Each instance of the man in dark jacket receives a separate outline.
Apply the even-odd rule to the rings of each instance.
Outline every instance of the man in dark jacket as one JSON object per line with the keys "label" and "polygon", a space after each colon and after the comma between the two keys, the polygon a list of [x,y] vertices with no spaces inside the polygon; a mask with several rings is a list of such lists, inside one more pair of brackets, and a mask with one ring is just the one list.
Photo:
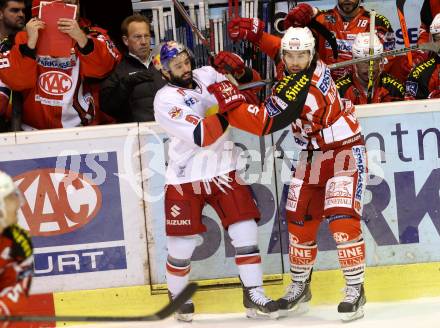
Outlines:
{"label": "man in dark jacket", "polygon": [[165,83],[161,76],[156,70],[151,62],[150,47],[150,23],[147,18],[139,14],[135,14],[126,18],[121,25],[122,37],[123,42],[128,48],[128,52],[110,76],[101,84],[100,100],[101,110],[114,117],[119,123],[133,122],[154,121],[153,101],[156,93]]}

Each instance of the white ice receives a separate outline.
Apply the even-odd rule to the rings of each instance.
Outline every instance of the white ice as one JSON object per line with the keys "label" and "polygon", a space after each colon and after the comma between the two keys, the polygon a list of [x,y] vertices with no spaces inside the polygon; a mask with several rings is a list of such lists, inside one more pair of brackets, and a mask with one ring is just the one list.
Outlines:
{"label": "white ice", "polygon": [[126,323],[115,323],[95,324],[84,326],[70,326],[71,328],[75,327],[88,328],[148,328],[158,328],[162,327],[173,328],[194,328],[198,327],[209,328],[249,328],[253,327],[266,328],[294,328],[299,327],[328,328],[333,327],[356,328],[419,328],[435,328],[440,327],[440,298],[427,298],[410,301],[379,303],[367,303],[365,307],[365,317],[356,321],[348,323],[342,323],[339,319],[335,305],[329,306],[310,306],[309,312],[299,316],[290,316],[286,318],[281,318],[277,320],[253,320],[245,318],[244,313],[222,314],[196,314],[192,323],[180,323],[175,321],[172,317],[165,320],[160,321],[136,323],[132,322]]}

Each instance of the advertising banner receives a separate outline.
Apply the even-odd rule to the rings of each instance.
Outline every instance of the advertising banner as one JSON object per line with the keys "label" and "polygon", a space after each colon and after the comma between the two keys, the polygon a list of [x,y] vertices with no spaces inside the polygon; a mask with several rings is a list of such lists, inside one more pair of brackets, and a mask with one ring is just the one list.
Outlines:
{"label": "advertising banner", "polygon": [[[148,283],[148,270],[143,270],[147,260],[145,241],[145,231],[142,201],[132,190],[131,185],[135,178],[128,178],[124,169],[124,156],[128,156],[131,162],[133,153],[137,152],[137,147],[128,147],[126,133],[131,130],[137,141],[137,124],[125,128],[116,126],[99,135],[102,128],[78,130],[74,129],[57,131],[17,133],[17,143],[9,146],[3,145],[0,168],[12,176],[23,195],[24,201],[20,213],[20,224],[30,231],[34,246],[35,268],[34,293],[110,287]],[[139,162],[134,160],[136,171],[129,174],[139,173]]]}

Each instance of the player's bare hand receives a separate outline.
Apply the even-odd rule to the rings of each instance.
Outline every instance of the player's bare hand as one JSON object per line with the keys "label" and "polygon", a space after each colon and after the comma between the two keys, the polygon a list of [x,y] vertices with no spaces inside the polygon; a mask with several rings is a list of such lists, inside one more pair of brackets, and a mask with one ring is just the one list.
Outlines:
{"label": "player's bare hand", "polygon": [[83,48],[86,44],[88,40],[86,34],[81,29],[78,24],[77,20],[73,19],[62,18],[58,20],[58,28],[62,33],[66,33],[67,34],[78,43],[79,47]]}
{"label": "player's bare hand", "polygon": [[45,22],[35,17],[31,19],[30,19],[28,23],[26,25],[26,29],[28,37],[28,39],[27,44],[30,49],[35,49],[37,41],[38,41],[38,31],[45,28]]}

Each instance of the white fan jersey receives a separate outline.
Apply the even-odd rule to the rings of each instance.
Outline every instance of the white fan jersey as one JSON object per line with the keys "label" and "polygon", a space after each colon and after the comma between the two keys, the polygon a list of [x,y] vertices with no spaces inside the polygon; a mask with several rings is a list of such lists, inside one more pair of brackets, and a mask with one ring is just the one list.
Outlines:
{"label": "white fan jersey", "polygon": [[[194,133],[199,123],[208,122],[205,118],[215,114],[218,110],[218,104],[215,96],[208,92],[207,87],[212,84],[226,80],[225,76],[217,72],[210,65],[193,70],[193,78],[197,86],[193,89],[187,89],[168,84],[161,88],[156,94],[154,101],[155,120],[166,132],[170,138],[170,143],[168,152],[169,160],[166,175],[166,184],[179,184],[210,179],[232,171],[236,169],[239,151],[230,139],[228,128],[224,133],[219,133],[217,138],[208,146],[202,147],[196,143]],[[212,130],[216,128],[217,124],[211,129],[209,124],[202,124],[202,137],[211,138],[213,134]]]}

